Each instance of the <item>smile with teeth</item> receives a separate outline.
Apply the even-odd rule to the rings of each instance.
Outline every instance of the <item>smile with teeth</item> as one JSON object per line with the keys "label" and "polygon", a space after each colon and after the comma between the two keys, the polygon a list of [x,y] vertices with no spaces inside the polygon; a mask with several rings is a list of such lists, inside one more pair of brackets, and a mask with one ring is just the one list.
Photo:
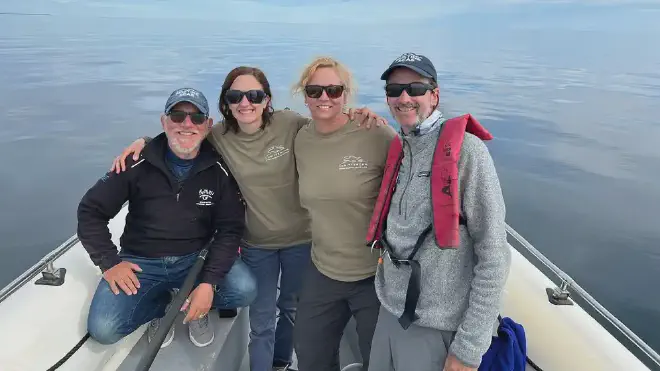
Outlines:
{"label": "smile with teeth", "polygon": [[319,105],[316,107],[323,110],[327,110],[331,108],[331,106],[329,105]]}
{"label": "smile with teeth", "polygon": [[239,109],[238,111],[239,113],[244,114],[252,113],[256,110],[252,109]]}
{"label": "smile with teeth", "polygon": [[177,134],[184,136],[192,136],[198,134],[195,132],[183,131],[179,131]]}
{"label": "smile with teeth", "polygon": [[413,106],[398,106],[396,109],[401,112],[408,112],[415,111],[417,107]]}

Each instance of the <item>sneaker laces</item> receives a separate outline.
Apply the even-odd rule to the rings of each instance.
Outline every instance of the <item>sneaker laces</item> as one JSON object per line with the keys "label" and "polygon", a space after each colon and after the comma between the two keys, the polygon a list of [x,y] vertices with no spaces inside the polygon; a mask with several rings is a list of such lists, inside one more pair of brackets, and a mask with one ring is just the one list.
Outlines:
{"label": "sneaker laces", "polygon": [[208,314],[200,319],[195,320],[190,322],[195,328],[195,330],[201,330],[205,331],[208,329],[209,321]]}

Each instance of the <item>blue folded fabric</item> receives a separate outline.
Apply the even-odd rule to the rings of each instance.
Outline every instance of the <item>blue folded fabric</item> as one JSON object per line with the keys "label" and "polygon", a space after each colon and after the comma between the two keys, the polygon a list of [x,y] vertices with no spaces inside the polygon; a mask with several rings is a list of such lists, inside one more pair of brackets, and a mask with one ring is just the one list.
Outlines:
{"label": "blue folded fabric", "polygon": [[482,358],[478,371],[525,371],[527,355],[526,350],[526,338],[523,326],[517,323],[510,318],[503,317],[497,330],[498,336],[492,338],[492,344]]}

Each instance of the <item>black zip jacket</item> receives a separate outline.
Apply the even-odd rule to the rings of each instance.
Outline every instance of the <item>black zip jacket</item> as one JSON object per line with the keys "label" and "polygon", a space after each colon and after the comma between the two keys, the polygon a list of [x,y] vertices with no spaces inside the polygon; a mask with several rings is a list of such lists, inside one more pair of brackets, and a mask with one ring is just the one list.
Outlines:
{"label": "black zip jacket", "polygon": [[129,202],[125,228],[120,240],[121,249],[125,253],[142,257],[178,256],[200,251],[215,233],[215,241],[211,244],[201,277],[202,283],[219,284],[233,265],[245,227],[245,205],[240,195],[237,184],[221,157],[207,140],[202,141],[200,152],[188,176],[182,183],[178,182],[165,163],[165,155],[168,145],[166,135],[162,133],[149,142],[144,148],[138,161],[127,158],[127,170],[119,174],[108,172],[86,192],[78,207],[78,237],[95,265],[104,271],[121,262],[117,249],[112,241],[108,226],[109,220],[116,216],[126,201]]}

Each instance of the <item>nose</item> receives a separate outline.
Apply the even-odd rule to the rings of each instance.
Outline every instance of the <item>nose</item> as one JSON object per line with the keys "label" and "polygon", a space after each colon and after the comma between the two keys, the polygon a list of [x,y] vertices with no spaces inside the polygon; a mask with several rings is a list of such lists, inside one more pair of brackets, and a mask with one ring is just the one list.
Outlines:
{"label": "nose", "polygon": [[321,96],[317,99],[322,100],[330,100],[329,96],[328,96],[326,91],[324,90],[326,89],[322,90],[322,92]]}
{"label": "nose", "polygon": [[181,126],[185,127],[194,126],[196,125],[192,122],[190,115],[187,115],[183,122],[182,121]]}
{"label": "nose", "polygon": [[404,90],[398,99],[399,103],[408,103],[413,101],[411,97],[408,95],[407,91]]}
{"label": "nose", "polygon": [[249,99],[248,101],[247,96],[243,96],[240,102],[239,101],[239,106],[245,107],[250,105]]}

